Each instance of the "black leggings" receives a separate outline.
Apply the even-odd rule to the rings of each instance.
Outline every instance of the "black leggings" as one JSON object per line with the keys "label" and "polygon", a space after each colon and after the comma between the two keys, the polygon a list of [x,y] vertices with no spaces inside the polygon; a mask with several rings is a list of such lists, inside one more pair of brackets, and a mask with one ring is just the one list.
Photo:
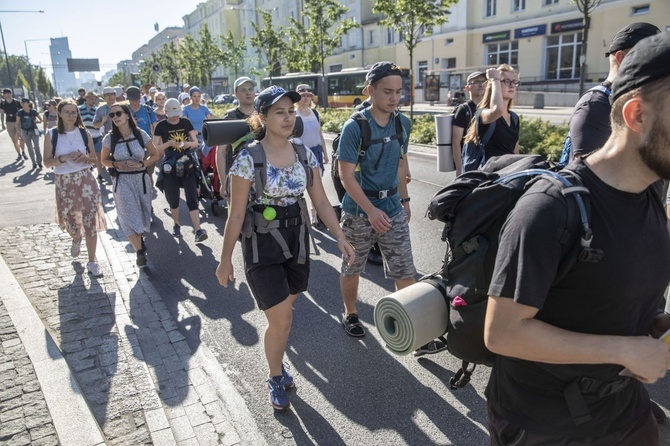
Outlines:
{"label": "black leggings", "polygon": [[195,173],[192,170],[190,173],[180,178],[173,174],[165,174],[163,178],[163,188],[166,199],[171,209],[175,209],[179,207],[180,187],[184,188],[186,201],[189,211],[197,210],[199,206],[197,190],[197,182]]}

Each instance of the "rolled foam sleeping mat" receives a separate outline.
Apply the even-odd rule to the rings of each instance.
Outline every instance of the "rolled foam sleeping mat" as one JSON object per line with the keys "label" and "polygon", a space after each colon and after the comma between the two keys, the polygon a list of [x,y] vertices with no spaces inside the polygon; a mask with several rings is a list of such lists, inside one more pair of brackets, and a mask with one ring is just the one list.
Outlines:
{"label": "rolled foam sleeping mat", "polygon": [[231,144],[248,133],[251,130],[245,120],[236,120],[210,119],[203,122],[202,132],[203,140],[207,146],[214,146]]}
{"label": "rolled foam sleeping mat", "polygon": [[380,299],[375,306],[374,313],[375,324],[388,349],[398,355],[406,355],[442,335],[446,332],[449,320],[449,307],[444,297],[441,277],[423,280]]}

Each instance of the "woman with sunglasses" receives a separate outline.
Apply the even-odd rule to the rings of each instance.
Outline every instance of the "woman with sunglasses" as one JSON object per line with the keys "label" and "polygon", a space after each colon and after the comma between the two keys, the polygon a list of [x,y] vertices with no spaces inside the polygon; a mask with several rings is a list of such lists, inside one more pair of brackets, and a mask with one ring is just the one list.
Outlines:
{"label": "woman with sunglasses", "polygon": [[464,142],[479,142],[491,124],[495,122],[495,127],[489,141],[485,146],[485,161],[493,157],[508,154],[519,154],[519,119],[517,114],[511,111],[519,84],[517,72],[510,65],[502,64],[496,69],[488,69],[485,74],[488,81],[482,101],[478,105],[478,109],[465,137]]}
{"label": "woman with sunglasses", "polygon": [[121,228],[128,238],[137,255],[136,262],[137,266],[142,267],[147,264],[143,234],[150,231],[151,217],[151,197],[152,183],[146,168],[153,165],[158,161],[158,153],[149,135],[136,125],[128,105],[116,103],[110,107],[109,118],[112,123],[112,131],[104,136],[102,143],[102,163],[109,169],[115,169],[117,174],[113,176],[113,190],[117,213]]}
{"label": "woman with sunglasses", "polygon": [[53,167],[55,176],[57,220],[61,228],[69,233],[72,238],[71,253],[72,257],[79,257],[82,235],[85,239],[88,256],[87,270],[94,277],[101,277],[102,273],[96,259],[97,232],[106,230],[106,224],[99,187],[90,168],[96,161],[92,137],[85,129],[78,107],[70,98],[59,102],[57,107],[58,117],[58,126],[45,135],[43,158],[45,167]]}
{"label": "woman with sunglasses", "polygon": [[[297,86],[296,90],[300,95],[301,99],[297,104],[297,117],[302,120],[303,133],[300,139],[303,144],[311,150],[319,164],[322,176],[325,170],[324,164],[329,162],[327,151],[323,150],[326,147],[320,123],[318,112],[314,111],[313,90],[308,84],[302,84]],[[311,208],[311,215],[312,225],[321,231],[326,230],[326,226],[317,219],[317,213],[312,203]]]}

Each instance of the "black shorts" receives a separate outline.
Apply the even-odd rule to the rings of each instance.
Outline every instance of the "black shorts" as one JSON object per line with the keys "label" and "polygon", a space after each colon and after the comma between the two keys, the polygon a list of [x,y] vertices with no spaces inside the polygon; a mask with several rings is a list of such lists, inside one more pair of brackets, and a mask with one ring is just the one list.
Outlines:
{"label": "black shorts", "polygon": [[[309,237],[306,227],[303,240],[307,257],[304,264],[298,264],[300,244],[300,232],[302,225],[277,229],[285,239],[292,257],[286,259],[279,245],[271,234],[257,234],[257,242],[259,259],[259,263],[253,263],[252,238],[242,238],[242,244],[246,278],[260,309],[264,311],[282,302],[291,294],[297,294],[307,289],[310,268],[309,251]],[[295,208],[288,212],[287,217],[299,216],[299,207],[294,204]]]}

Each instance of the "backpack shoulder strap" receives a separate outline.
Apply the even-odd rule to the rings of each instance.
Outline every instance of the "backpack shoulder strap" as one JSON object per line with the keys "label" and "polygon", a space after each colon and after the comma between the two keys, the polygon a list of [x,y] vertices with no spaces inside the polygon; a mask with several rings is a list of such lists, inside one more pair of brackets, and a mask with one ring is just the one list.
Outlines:
{"label": "backpack shoulder strap", "polygon": [[144,150],[145,148],[145,144],[142,135],[142,133],[139,128],[135,128],[137,129],[134,132],[134,136],[138,141],[140,145]]}
{"label": "backpack shoulder strap", "polygon": [[481,115],[482,109],[478,109],[475,115],[476,120],[475,127],[480,144],[485,146],[490,140],[492,136],[496,126],[496,121],[494,121],[489,124],[487,129],[483,136],[480,138],[478,133],[480,120],[481,120]]}
{"label": "backpack shoulder strap", "polygon": [[52,145],[52,157],[55,157],[56,148],[58,139],[58,133],[57,128],[53,128],[50,130],[50,134]]}
{"label": "backpack shoulder strap", "polygon": [[400,113],[396,111],[395,113],[394,111],[394,118],[396,135],[398,135],[398,139],[400,144],[401,150],[402,151],[404,144],[404,142],[405,130],[401,120]]}
{"label": "backpack shoulder strap", "polygon": [[308,185],[311,187],[313,184],[313,172],[309,165],[307,157],[307,151],[306,147],[302,144],[291,141],[292,146],[297,154],[300,163],[305,170],[307,177]]}
{"label": "backpack shoulder strap", "polygon": [[90,149],[88,145],[88,133],[86,129],[81,127],[79,129],[85,146],[86,148],[86,152],[89,153],[90,151]]}
{"label": "backpack shoulder strap", "polygon": [[265,152],[260,141],[255,141],[246,145],[249,152],[252,157],[255,177],[255,196],[250,196],[250,200],[251,202],[255,201],[259,194],[263,194],[264,187],[266,183],[267,171],[267,165]]}
{"label": "backpack shoulder strap", "polygon": [[319,113],[316,109],[312,109],[312,111],[314,114],[317,120],[317,122],[321,123],[320,122],[320,117]]}
{"label": "backpack shoulder strap", "polygon": [[352,114],[351,118],[358,124],[360,132],[360,140],[361,142],[358,154],[356,165],[360,165],[365,155],[367,149],[370,145],[371,139],[371,129],[369,123],[359,110]]}

